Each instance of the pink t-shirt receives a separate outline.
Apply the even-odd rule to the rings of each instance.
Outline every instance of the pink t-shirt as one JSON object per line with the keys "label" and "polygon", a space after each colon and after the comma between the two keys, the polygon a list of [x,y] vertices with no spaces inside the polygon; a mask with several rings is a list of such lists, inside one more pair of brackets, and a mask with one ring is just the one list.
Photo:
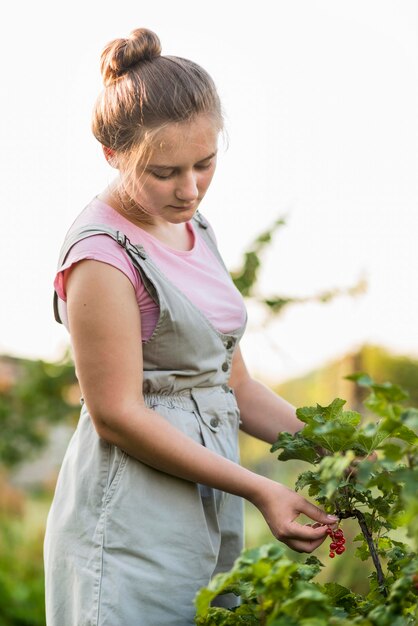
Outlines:
{"label": "pink t-shirt", "polygon": [[[194,241],[192,249],[188,251],[180,251],[171,248],[125,218],[110,206],[95,198],[81,213],[72,225],[69,232],[87,224],[105,224],[114,229],[123,232],[133,244],[141,244],[162,273],[202,312],[216,329],[223,333],[227,333],[240,327],[245,322],[245,311],[243,299],[219,261],[199,234],[199,227],[195,228],[191,221],[186,224]],[[136,271],[123,248],[108,235],[95,235],[76,243],[71,249],[65,263],[55,277],[54,286],[59,298],[59,312],[64,325],[68,328],[65,285],[71,269],[78,261],[86,259],[101,261],[116,267],[126,275],[134,287],[141,316],[142,340],[146,341],[150,338],[157,324],[159,313],[158,305],[153,301],[144,286],[138,271]]]}

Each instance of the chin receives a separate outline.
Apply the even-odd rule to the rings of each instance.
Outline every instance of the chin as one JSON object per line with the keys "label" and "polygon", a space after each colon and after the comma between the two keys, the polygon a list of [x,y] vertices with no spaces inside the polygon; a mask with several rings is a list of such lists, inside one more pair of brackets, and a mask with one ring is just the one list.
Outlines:
{"label": "chin", "polygon": [[165,218],[168,221],[174,223],[179,223],[183,222],[188,221],[193,217],[197,210],[197,206],[190,208],[180,209],[176,207],[170,207],[170,211]]}

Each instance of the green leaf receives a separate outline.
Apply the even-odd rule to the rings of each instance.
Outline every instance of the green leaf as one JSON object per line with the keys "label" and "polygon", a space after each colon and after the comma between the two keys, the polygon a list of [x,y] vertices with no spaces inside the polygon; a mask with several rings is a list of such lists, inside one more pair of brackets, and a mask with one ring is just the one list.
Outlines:
{"label": "green leaf", "polygon": [[393,384],[389,382],[383,383],[373,383],[371,387],[375,393],[377,395],[385,399],[389,403],[398,403],[402,402],[408,398],[409,396],[408,392],[401,388],[399,385]]}
{"label": "green leaf", "polygon": [[330,608],[327,602],[327,596],[321,590],[319,586],[313,583],[298,581],[294,587],[292,597],[282,603],[281,610],[290,614],[295,614],[301,617],[314,617],[313,612],[319,617],[324,616],[330,613]]}
{"label": "green leaf", "polygon": [[388,442],[378,447],[380,448],[378,449],[384,453],[384,459],[395,463],[401,460],[404,455],[404,450],[397,444],[392,442]]}
{"label": "green leaf", "polygon": [[304,427],[303,432],[305,437],[312,440],[316,444],[326,449],[331,452],[336,452],[346,450],[350,448],[353,437],[356,435],[356,428],[349,423],[340,422],[336,420],[319,425],[312,423]]}
{"label": "green leaf", "polygon": [[362,372],[357,372],[359,373],[354,373],[345,377],[346,380],[350,380],[356,382],[359,386],[366,387],[371,387],[374,383],[373,379],[366,373]]}
{"label": "green leaf", "polygon": [[[281,617],[277,617],[272,620],[269,619],[267,622],[267,626],[301,626],[301,624],[300,620],[293,619],[292,617],[287,615],[285,616],[282,615]],[[320,626],[324,626],[321,623]]]}
{"label": "green leaf", "polygon": [[327,595],[331,602],[332,606],[340,605],[341,601],[345,598],[350,597],[354,597],[354,594],[347,588],[338,583],[332,582],[330,583],[325,583],[324,589]]}
{"label": "green leaf", "polygon": [[384,431],[389,432],[391,437],[394,437],[401,440],[413,445],[416,445],[418,441],[418,438],[414,431],[409,428],[405,425],[401,423],[397,420],[391,418],[387,418],[381,421],[380,427]]}
{"label": "green leaf", "polygon": [[295,459],[302,460],[313,464],[321,458],[312,445],[312,442],[305,438],[301,432],[299,432],[294,435],[283,431],[271,448],[271,452],[274,452],[280,449],[284,450],[278,456],[279,460],[284,461]]}
{"label": "green leaf", "polygon": [[418,431],[418,409],[414,408],[409,408],[402,413],[400,418],[403,423],[409,428],[417,433]]}
{"label": "green leaf", "polygon": [[315,407],[301,407],[296,410],[297,417],[306,424],[311,423],[313,419],[324,421],[321,420],[322,414],[320,410],[322,408],[318,405]]}
{"label": "green leaf", "polygon": [[327,421],[338,419],[336,418],[341,418],[342,412],[342,407],[346,404],[345,400],[338,398],[333,400],[331,404],[325,407],[318,405],[318,407],[321,411],[321,413]]}
{"label": "green leaf", "polygon": [[296,481],[295,485],[296,491],[300,490],[309,485],[318,485],[318,491],[315,493],[319,493],[320,486],[320,481],[317,474],[311,471],[307,471],[300,474]]}

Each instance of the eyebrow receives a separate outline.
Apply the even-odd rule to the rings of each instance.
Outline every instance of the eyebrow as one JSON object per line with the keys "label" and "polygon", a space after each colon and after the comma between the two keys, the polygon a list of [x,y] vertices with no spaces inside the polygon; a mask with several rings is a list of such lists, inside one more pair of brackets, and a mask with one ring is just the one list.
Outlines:
{"label": "eyebrow", "polygon": [[[160,170],[169,169],[174,169],[178,166],[172,165],[163,165],[148,163],[147,165],[147,169],[162,169]],[[198,161],[197,164],[201,163],[210,159],[217,155],[217,150],[206,157]]]}

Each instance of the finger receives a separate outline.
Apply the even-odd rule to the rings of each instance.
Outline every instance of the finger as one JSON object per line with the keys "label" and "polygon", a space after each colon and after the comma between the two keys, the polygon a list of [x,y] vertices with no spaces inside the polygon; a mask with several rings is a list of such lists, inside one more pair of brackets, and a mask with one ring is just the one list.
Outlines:
{"label": "finger", "polygon": [[325,537],[312,541],[300,540],[290,540],[286,542],[289,547],[294,550],[298,552],[310,553],[317,549],[324,541],[326,538],[326,534]]}
{"label": "finger", "polygon": [[302,513],[316,522],[326,525],[331,525],[337,523],[339,520],[338,516],[328,514],[323,511],[313,504],[303,499],[298,508],[300,513]]}
{"label": "finger", "polygon": [[307,525],[303,525],[297,522],[291,522],[284,530],[281,538],[282,542],[288,539],[292,540],[313,541],[322,541],[327,535],[327,525],[320,525],[314,528],[313,526]]}

